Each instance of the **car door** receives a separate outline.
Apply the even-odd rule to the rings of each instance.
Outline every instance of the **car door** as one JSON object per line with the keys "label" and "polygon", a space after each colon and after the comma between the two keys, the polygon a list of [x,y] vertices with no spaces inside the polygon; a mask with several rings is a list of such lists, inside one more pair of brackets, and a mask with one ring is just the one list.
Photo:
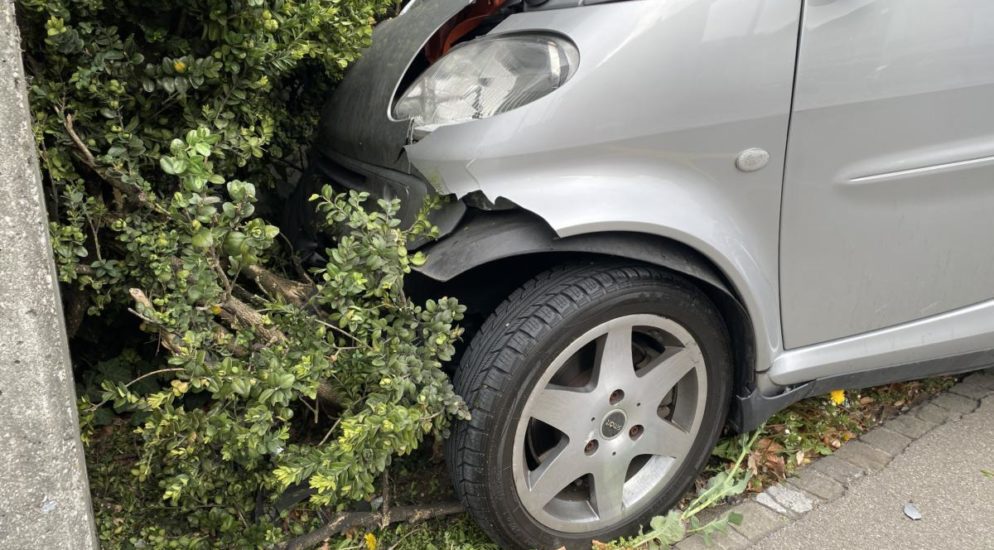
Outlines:
{"label": "car door", "polygon": [[990,0],[805,0],[782,201],[781,252],[781,305],[785,348],[791,349],[890,327],[980,303],[994,297],[994,3]]}

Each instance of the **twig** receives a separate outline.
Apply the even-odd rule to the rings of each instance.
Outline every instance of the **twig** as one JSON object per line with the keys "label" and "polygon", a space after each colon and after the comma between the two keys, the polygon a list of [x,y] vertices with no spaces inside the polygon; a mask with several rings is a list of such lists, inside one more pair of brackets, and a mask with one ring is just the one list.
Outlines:
{"label": "twig", "polygon": [[328,439],[334,431],[338,426],[340,422],[341,418],[339,417],[333,424],[322,439],[318,444],[318,448],[319,447],[325,444]]}
{"label": "twig", "polygon": [[279,232],[279,237],[283,240],[287,247],[291,261],[298,275],[309,284],[313,286],[314,282],[305,269],[296,253],[294,251],[294,247],[290,240],[286,236],[283,232]]}
{"label": "twig", "polygon": [[[177,340],[178,336],[170,332],[157,321],[138,311],[129,308],[129,311],[141,319],[157,327],[159,331],[160,340],[167,349],[174,354],[178,354],[182,351],[182,347]],[[155,307],[141,289],[133,288],[128,291],[135,303],[149,311],[155,312]]]}
{"label": "twig", "polygon": [[333,330],[333,331],[351,339],[355,342],[361,347],[367,349],[372,349],[368,344],[360,339],[354,335],[332,324],[322,320],[315,317],[314,320],[320,324],[324,326]]}
{"label": "twig", "polygon": [[[380,526],[383,519],[383,514],[370,512],[341,512],[333,516],[327,524],[310,533],[295,538],[275,547],[279,550],[300,550],[313,547],[328,538],[351,528],[360,527],[366,528]],[[432,518],[456,514],[463,511],[463,507],[457,502],[449,502],[422,506],[404,506],[395,508],[390,515],[390,522],[417,522]]]}
{"label": "twig", "polygon": [[60,108],[58,111],[63,120],[63,125],[79,156],[81,161],[96,174],[126,195],[131,198],[141,200],[135,188],[126,184],[121,180],[106,173],[98,164],[93,154],[85,143],[76,132],[74,126],[74,117],[70,114],[64,114]]}
{"label": "twig", "polygon": [[62,107],[56,109],[58,114],[63,120],[63,125],[81,161],[98,176],[111,185],[113,189],[119,192],[132,201],[163,215],[168,215],[167,211],[153,201],[142,191],[136,187],[127,183],[120,178],[99,166],[93,154],[85,143],[76,132],[74,126],[74,120],[72,114],[64,114]]}
{"label": "twig", "polygon": [[[177,367],[172,368],[168,368],[156,370],[142,375],[125,384],[124,388],[128,388],[134,384],[146,378],[156,375],[171,372],[183,371],[185,368]],[[108,402],[110,400],[106,399],[99,403],[95,404],[90,407],[91,411],[99,408]]]}
{"label": "twig", "polygon": [[95,250],[96,255],[98,260],[103,261],[98,235],[98,231],[89,213],[84,210],[84,214],[85,216],[92,234]]}
{"label": "twig", "polygon": [[317,418],[318,412],[316,408],[311,406],[305,399],[301,399],[300,401],[307,409],[311,411],[317,421]]}

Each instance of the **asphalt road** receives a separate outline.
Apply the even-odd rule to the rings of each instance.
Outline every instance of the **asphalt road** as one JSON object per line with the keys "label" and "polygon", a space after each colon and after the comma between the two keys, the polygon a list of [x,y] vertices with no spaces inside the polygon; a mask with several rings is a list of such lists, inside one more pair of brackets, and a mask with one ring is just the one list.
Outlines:
{"label": "asphalt road", "polygon": [[[981,470],[994,471],[994,395],[984,399],[979,408],[958,420],[941,425],[912,443],[883,470],[855,482],[845,495],[807,514],[801,519],[773,534],[751,547],[764,550],[895,549],[925,549],[994,550],[994,479],[982,475]],[[904,505],[913,501],[921,513],[922,519],[913,521],[904,515]]]}

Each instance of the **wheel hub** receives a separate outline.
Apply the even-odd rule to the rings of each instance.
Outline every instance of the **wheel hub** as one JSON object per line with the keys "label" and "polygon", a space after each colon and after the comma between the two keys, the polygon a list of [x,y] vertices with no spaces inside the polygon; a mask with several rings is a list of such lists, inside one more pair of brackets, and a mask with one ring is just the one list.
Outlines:
{"label": "wheel hub", "polygon": [[606,439],[611,439],[615,437],[623,431],[627,422],[627,415],[622,409],[615,409],[607,414],[604,418],[601,425],[601,435]]}
{"label": "wheel hub", "polygon": [[[567,346],[550,364],[532,389],[517,425],[512,460],[516,488],[523,507],[544,526],[566,532],[581,533],[612,527],[643,510],[663,491],[688,454],[698,432],[704,410],[707,381],[702,353],[690,333],[674,321],[652,314],[637,314],[612,319],[589,330]],[[664,400],[672,413],[660,413]]]}

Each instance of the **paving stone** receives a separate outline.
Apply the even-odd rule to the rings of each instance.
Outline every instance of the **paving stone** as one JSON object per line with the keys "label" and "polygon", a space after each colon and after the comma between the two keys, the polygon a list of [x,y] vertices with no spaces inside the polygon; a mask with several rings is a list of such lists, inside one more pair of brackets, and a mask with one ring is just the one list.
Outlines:
{"label": "paving stone", "polygon": [[994,391],[994,370],[990,370],[980,372],[976,372],[966,377],[963,381],[963,383],[976,384],[989,390]]}
{"label": "paving stone", "polygon": [[739,550],[747,548],[751,545],[750,541],[736,531],[730,529],[724,533],[718,532],[711,535],[709,543],[702,535],[697,535],[688,538],[682,541],[674,547],[678,550]]}
{"label": "paving stone", "polygon": [[794,514],[801,515],[812,510],[814,506],[814,502],[809,496],[798,490],[782,484],[778,484],[770,487],[764,492],[767,493],[780,504],[785,507]]}
{"label": "paving stone", "polygon": [[756,496],[755,501],[769,508],[774,511],[784,515],[789,515],[788,510],[785,508],[766,492],[762,492]]}
{"label": "paving stone", "polygon": [[753,501],[749,501],[733,507],[731,511],[739,513],[744,517],[741,524],[732,526],[736,531],[750,541],[754,542],[766,535],[781,528],[788,523],[788,518],[773,511]]}
{"label": "paving stone", "polygon": [[727,533],[718,533],[712,534],[710,541],[714,545],[721,550],[741,550],[751,546],[751,542],[746,538],[732,529],[728,529]]}
{"label": "paving stone", "polygon": [[[992,393],[992,389],[985,384],[976,375],[972,375],[948,390],[951,392],[957,394],[976,400],[986,397]],[[994,377],[990,378],[994,381]]]}
{"label": "paving stone", "polygon": [[931,403],[927,403],[916,410],[915,415],[926,421],[936,424],[943,424],[948,421],[954,420],[960,418],[961,414],[938,406]]}
{"label": "paving stone", "polygon": [[710,550],[714,548],[707,545],[702,537],[696,535],[687,538],[678,543],[674,547],[675,550]]}
{"label": "paving stone", "polygon": [[971,412],[977,408],[979,404],[976,399],[974,399],[950,393],[945,393],[939,395],[932,399],[930,403],[958,413],[965,414]]}
{"label": "paving stone", "polygon": [[860,440],[879,450],[883,451],[893,457],[901,453],[912,441],[909,437],[883,427],[879,427],[864,434],[860,437]]}
{"label": "paving stone", "polygon": [[847,487],[855,480],[865,475],[865,471],[861,468],[837,457],[833,455],[821,458],[812,463],[810,467],[839,483]]}
{"label": "paving stone", "polygon": [[841,496],[845,493],[845,487],[840,483],[828,476],[818,472],[810,468],[804,468],[795,476],[788,479],[787,483],[797,488],[805,491],[821,499],[828,501],[833,500]]}
{"label": "paving stone", "polygon": [[880,450],[874,448],[858,440],[854,440],[845,444],[832,455],[849,462],[863,469],[868,472],[874,472],[878,471],[888,464],[891,458],[888,454]]}
{"label": "paving stone", "polygon": [[884,423],[883,427],[891,430],[913,439],[919,438],[936,426],[937,424],[922,419],[912,414],[904,414],[891,419]]}

